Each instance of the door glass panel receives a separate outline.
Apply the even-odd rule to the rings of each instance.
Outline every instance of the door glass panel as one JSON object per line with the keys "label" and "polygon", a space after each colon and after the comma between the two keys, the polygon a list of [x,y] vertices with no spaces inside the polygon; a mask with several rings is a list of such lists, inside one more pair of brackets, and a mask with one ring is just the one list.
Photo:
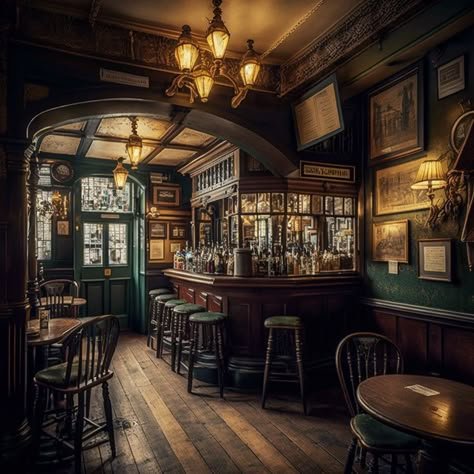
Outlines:
{"label": "door glass panel", "polygon": [[84,237],[83,259],[85,266],[96,265],[103,265],[103,224],[93,223],[84,223],[83,229]]}
{"label": "door glass panel", "polygon": [[109,239],[108,243],[109,261],[109,265],[127,265],[128,263],[127,246],[128,248],[127,235],[127,224],[109,224]]}
{"label": "door glass panel", "polygon": [[104,177],[90,177],[81,179],[81,210],[87,212],[109,212],[120,213],[131,212],[131,184],[127,182],[123,190],[117,190],[115,186],[112,178]]}
{"label": "door glass panel", "polygon": [[37,196],[37,210],[38,208],[37,217],[37,256],[38,260],[47,260],[51,259],[52,226],[51,213],[44,211],[45,209],[46,203],[50,203],[52,198],[52,191],[39,189]]}

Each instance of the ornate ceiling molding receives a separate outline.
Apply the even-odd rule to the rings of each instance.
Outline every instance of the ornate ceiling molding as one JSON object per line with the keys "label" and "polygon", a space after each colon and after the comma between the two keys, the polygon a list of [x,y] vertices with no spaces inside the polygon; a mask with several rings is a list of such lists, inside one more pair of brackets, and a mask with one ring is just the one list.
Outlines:
{"label": "ornate ceiling molding", "polygon": [[375,41],[382,33],[392,28],[405,18],[412,16],[425,6],[435,3],[435,0],[368,0],[351,12],[350,16],[345,19],[323,37],[318,39],[307,47],[300,53],[282,65],[280,71],[280,86],[279,95],[283,96],[307,82],[327,73],[337,65]]}

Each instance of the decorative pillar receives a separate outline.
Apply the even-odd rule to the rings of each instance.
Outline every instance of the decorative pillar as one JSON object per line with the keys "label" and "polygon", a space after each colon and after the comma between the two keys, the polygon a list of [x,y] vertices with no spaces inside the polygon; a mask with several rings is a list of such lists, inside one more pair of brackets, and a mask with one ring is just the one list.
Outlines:
{"label": "decorative pillar", "polygon": [[37,197],[39,178],[39,160],[31,145],[26,151],[25,155],[29,160],[28,189],[28,282],[27,289],[28,299],[31,309],[30,319],[34,319],[38,317],[39,297],[38,271],[37,252],[36,242],[37,238]]}
{"label": "decorative pillar", "polygon": [[26,326],[29,315],[29,306],[26,296],[27,270],[27,207],[26,182],[28,163],[24,151],[24,143],[3,138],[0,142],[0,421],[0,466],[9,466],[19,472],[31,439],[31,432],[26,416],[26,357],[27,353],[26,340]]}

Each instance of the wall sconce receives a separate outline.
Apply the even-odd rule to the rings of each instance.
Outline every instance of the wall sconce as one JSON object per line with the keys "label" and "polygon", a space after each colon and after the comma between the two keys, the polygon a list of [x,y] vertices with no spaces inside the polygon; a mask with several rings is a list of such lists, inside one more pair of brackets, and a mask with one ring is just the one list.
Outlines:
{"label": "wall sconce", "polygon": [[[421,164],[416,177],[415,183],[411,185],[411,189],[418,190],[426,190],[427,195],[430,200],[430,211],[425,225],[434,229],[438,227],[440,223],[445,221],[448,217],[456,221],[459,216],[464,199],[463,200],[462,192],[465,186],[464,173],[449,172],[445,175],[441,161],[437,160],[428,160]],[[435,190],[444,188],[445,192],[445,197],[443,202],[434,203]]]}

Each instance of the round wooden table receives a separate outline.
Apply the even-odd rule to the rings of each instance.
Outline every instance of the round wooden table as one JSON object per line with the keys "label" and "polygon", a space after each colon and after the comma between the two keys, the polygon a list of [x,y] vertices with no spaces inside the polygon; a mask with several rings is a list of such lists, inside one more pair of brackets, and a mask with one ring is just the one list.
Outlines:
{"label": "round wooden table", "polygon": [[357,399],[364,410],[378,420],[397,429],[417,436],[422,439],[422,448],[419,453],[418,473],[444,474],[448,472],[450,448],[454,445],[474,445],[474,387],[442,378],[414,375],[383,375],[369,378],[359,385],[357,391]]}
{"label": "round wooden table", "polygon": [[[64,296],[64,305],[69,306],[67,305],[71,306],[72,312],[75,317],[79,316],[79,311],[81,306],[87,304],[87,299],[78,297],[74,297],[74,299],[70,296]],[[47,306],[48,302],[47,298],[46,297],[42,297],[41,299],[40,297],[40,306]]]}
{"label": "round wooden table", "polygon": [[38,331],[37,335],[28,336],[27,341],[28,346],[45,346],[59,342],[67,336],[72,330],[81,325],[81,319],[69,318],[55,318],[50,320],[48,329],[39,330],[39,319],[33,320],[28,323],[27,329],[33,331]]}

